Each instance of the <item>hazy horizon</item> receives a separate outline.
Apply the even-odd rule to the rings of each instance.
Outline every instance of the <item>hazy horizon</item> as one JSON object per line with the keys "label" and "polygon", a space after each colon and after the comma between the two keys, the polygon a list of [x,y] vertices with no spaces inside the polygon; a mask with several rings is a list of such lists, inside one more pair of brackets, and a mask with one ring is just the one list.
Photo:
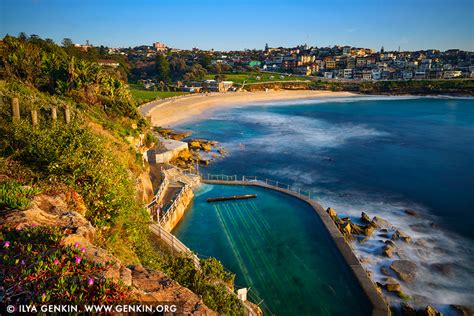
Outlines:
{"label": "hazy horizon", "polygon": [[134,47],[160,41],[171,47],[183,49],[199,48],[207,50],[212,49],[224,51],[250,49],[263,49],[266,43],[271,47],[292,47],[302,44],[320,47],[340,45],[371,48],[377,51],[383,46],[387,50],[410,51],[432,49],[444,50],[457,48],[470,51],[474,51],[474,33],[472,19],[474,3],[468,0],[443,1],[439,0],[432,1],[422,0],[391,3],[373,0],[361,4],[354,1],[335,1],[331,3],[320,1],[261,1],[257,3],[242,1],[236,4],[227,3],[216,5],[216,1],[164,1],[156,2],[147,0],[133,1],[106,1],[16,0],[5,0],[0,3],[0,36],[11,35],[16,36],[21,32],[51,39],[60,44],[63,38],[71,38],[74,43],[85,43],[87,39],[92,45],[114,47]]}

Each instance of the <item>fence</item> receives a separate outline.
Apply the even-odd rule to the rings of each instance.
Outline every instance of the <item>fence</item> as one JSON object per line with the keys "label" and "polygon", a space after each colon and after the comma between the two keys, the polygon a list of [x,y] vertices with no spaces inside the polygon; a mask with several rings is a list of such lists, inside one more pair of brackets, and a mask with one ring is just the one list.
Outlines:
{"label": "fence", "polygon": [[152,219],[156,211],[160,204],[161,200],[162,200],[164,191],[166,190],[169,184],[169,180],[168,180],[166,175],[163,171],[161,174],[163,179],[157,191],[152,200],[146,207],[150,214]]}
{"label": "fence", "polygon": [[269,179],[260,179],[256,176],[242,176],[240,180],[236,175],[226,175],[222,174],[218,175],[208,174],[202,177],[202,181],[212,181],[233,182],[240,183],[238,182],[249,183],[253,183],[258,185],[275,189],[282,190],[289,192],[298,196],[298,197],[305,198],[311,201],[312,197],[311,192],[303,190],[299,188],[295,187],[283,182]]}
{"label": "fence", "polygon": [[183,186],[178,194],[175,198],[171,205],[168,209],[164,211],[163,215],[159,220],[160,225],[164,225],[169,219],[172,215],[173,213],[176,209],[179,203],[182,196],[190,190],[190,187],[187,185]]}
{"label": "fence", "polygon": [[190,256],[193,260],[194,264],[196,268],[200,269],[199,259],[188,247],[172,234],[168,232],[159,225],[157,224],[151,224],[149,227],[150,231],[160,238],[162,240],[171,248],[172,252],[183,253]]}

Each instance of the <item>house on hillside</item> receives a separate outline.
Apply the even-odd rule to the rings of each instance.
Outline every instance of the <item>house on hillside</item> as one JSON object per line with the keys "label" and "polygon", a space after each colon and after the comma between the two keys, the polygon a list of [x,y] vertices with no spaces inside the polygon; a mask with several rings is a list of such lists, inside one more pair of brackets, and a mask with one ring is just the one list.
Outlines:
{"label": "house on hillside", "polygon": [[104,60],[99,60],[98,63],[99,65],[104,66],[115,68],[119,67],[120,64],[117,61],[113,60],[108,60],[102,59]]}

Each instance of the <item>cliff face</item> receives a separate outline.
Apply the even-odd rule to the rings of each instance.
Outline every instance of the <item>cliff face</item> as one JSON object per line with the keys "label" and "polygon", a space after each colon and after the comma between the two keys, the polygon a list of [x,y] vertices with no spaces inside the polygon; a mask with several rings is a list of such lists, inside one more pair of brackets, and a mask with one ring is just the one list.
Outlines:
{"label": "cliff face", "polygon": [[72,233],[62,240],[62,245],[79,245],[85,249],[84,257],[92,261],[100,263],[113,262],[103,274],[103,277],[117,281],[122,281],[126,286],[130,286],[138,301],[143,302],[180,302],[185,313],[198,313],[208,315],[216,314],[202,303],[201,297],[167,277],[163,272],[147,269],[139,265],[131,266],[126,266],[110,253],[94,244],[94,239],[96,235],[96,229],[80,214],[85,211],[80,199],[71,192],[52,195],[48,194],[41,194],[34,197],[26,210],[16,210],[0,213],[0,228],[6,226],[21,229],[32,225],[43,226],[52,226],[68,228]]}

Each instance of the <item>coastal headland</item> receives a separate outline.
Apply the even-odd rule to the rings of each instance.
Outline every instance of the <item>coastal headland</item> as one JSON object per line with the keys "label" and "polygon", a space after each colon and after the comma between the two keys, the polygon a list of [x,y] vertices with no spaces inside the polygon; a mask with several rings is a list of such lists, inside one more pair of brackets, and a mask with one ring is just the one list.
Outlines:
{"label": "coastal headland", "polygon": [[354,93],[311,90],[282,90],[278,91],[238,92],[216,93],[200,94],[183,96],[150,102],[140,106],[139,110],[143,117],[148,118],[154,126],[160,126],[164,127],[171,126],[193,119],[207,113],[221,108],[239,105],[251,106],[262,102],[277,101],[296,100],[316,98],[330,98],[353,97],[358,95]]}

